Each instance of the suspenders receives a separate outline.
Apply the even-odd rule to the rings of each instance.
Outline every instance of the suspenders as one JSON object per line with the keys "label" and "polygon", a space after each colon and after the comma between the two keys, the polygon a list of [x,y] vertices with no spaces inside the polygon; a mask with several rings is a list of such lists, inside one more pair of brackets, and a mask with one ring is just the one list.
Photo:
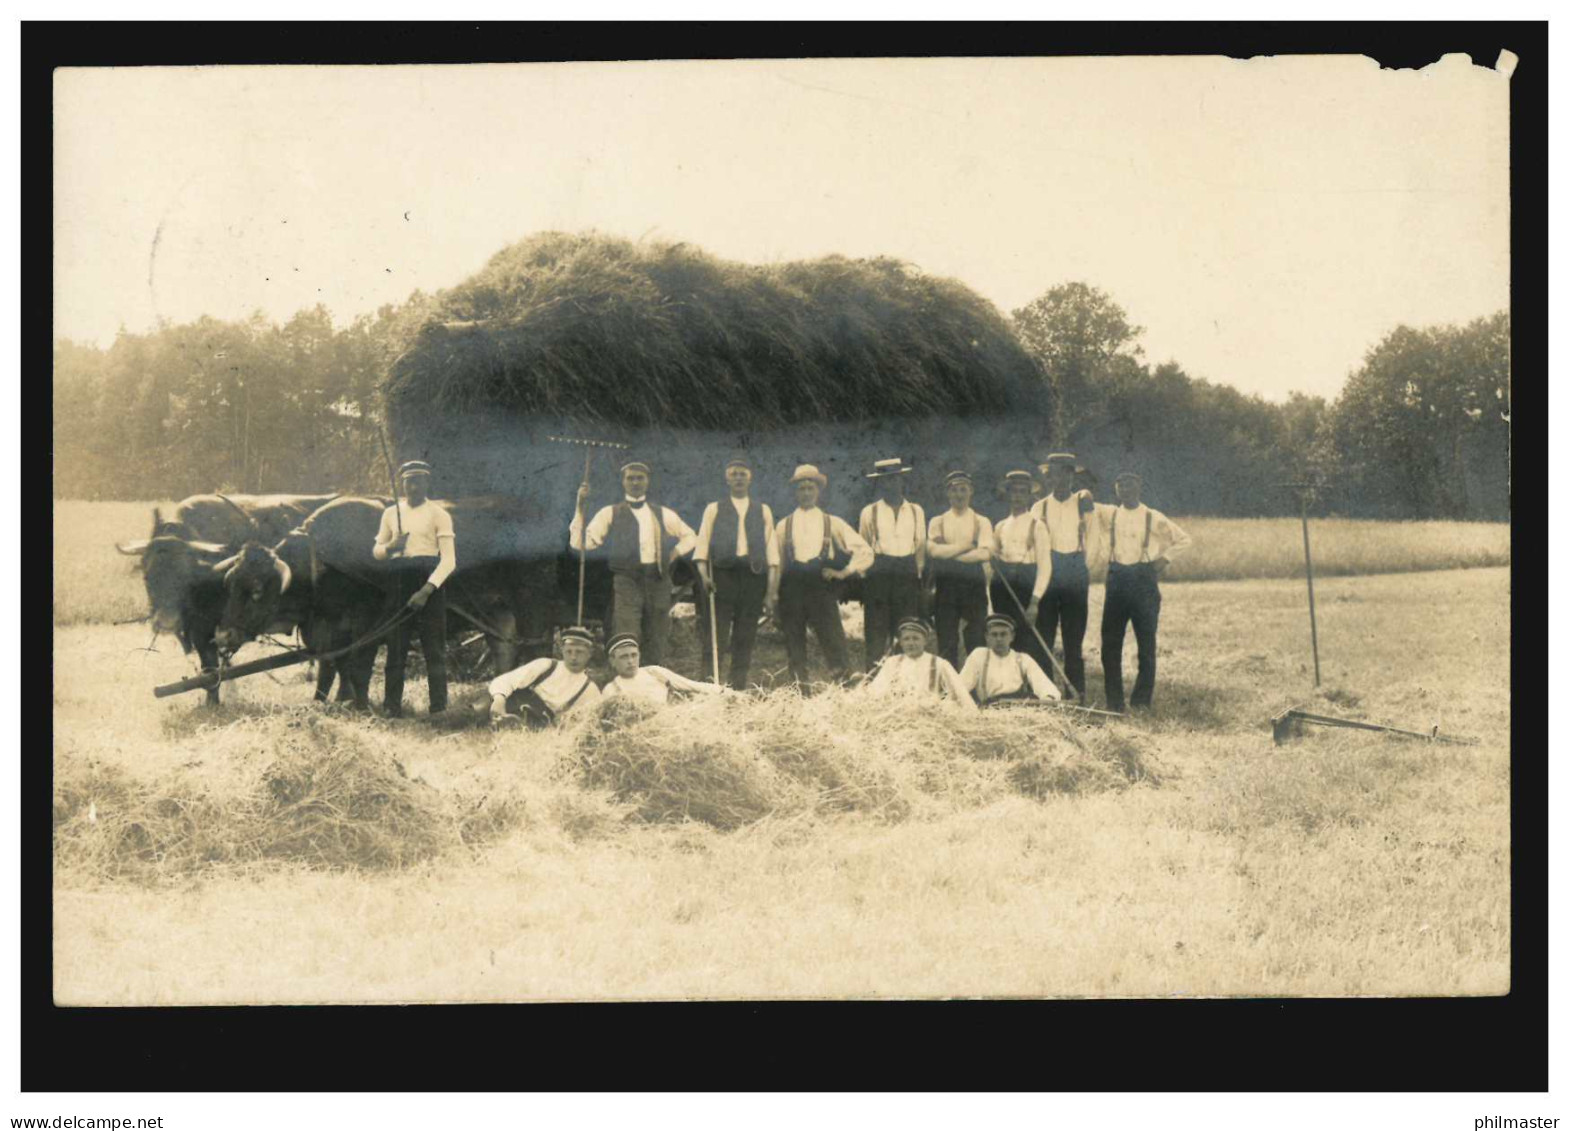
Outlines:
{"label": "suspenders", "polygon": [[[824,510],[823,515],[823,546],[821,552],[821,560],[826,564],[830,563],[833,555],[832,530],[832,517]],[[792,534],[793,530],[793,521],[796,511],[793,510],[786,518],[784,536],[793,560],[799,564],[801,560],[796,554],[795,545]]]}
{"label": "suspenders", "polygon": [[[1145,520],[1140,562],[1144,562],[1148,556],[1148,547],[1151,534],[1153,511],[1146,508]],[[1119,508],[1113,514],[1110,534],[1111,560],[1116,564],[1116,526]]]}
{"label": "suspenders", "polygon": [[[915,530],[915,552],[919,550],[926,540],[926,532],[924,528],[923,516],[916,504],[906,501],[904,505],[911,507]],[[875,553],[882,554],[878,527],[878,507],[886,504],[879,498],[871,504],[871,544]]]}
{"label": "suspenders", "polygon": [[[1086,524],[1084,515],[1081,511],[1078,517],[1077,527],[1078,535],[1078,543],[1077,552],[1084,552],[1085,547]],[[1049,505],[1048,500],[1053,497],[1049,495],[1041,502],[1041,521],[1050,535],[1049,514]],[[1071,497],[1077,502],[1077,494]]]}

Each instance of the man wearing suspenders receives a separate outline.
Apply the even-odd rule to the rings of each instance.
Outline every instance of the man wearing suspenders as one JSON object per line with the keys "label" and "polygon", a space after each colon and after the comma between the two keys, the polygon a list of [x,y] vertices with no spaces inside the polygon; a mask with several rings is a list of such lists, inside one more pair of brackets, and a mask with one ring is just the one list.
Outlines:
{"label": "man wearing suspenders", "polygon": [[1021,469],[1008,472],[1002,483],[1011,513],[994,524],[992,565],[993,577],[991,596],[993,611],[1003,613],[1027,629],[1015,640],[1019,650],[1043,666],[1047,661],[1035,634],[1026,626],[1035,622],[1051,575],[1047,536],[1032,508],[1036,480],[1031,472]]}
{"label": "man wearing suspenders", "polygon": [[1173,557],[1191,547],[1191,539],[1165,515],[1141,503],[1142,478],[1126,471],[1114,481],[1119,506],[1096,505],[1096,519],[1109,541],[1109,558],[1101,637],[1101,648],[1108,710],[1125,711],[1121,664],[1123,643],[1129,621],[1133,626],[1138,649],[1137,676],[1131,699],[1132,707],[1151,706],[1156,676],[1156,638],[1161,599],[1158,579]]}
{"label": "man wearing suspenders", "polygon": [[413,632],[417,630],[425,663],[431,715],[440,714],[447,706],[445,581],[455,570],[455,532],[451,516],[440,504],[429,498],[430,463],[413,459],[402,464],[398,473],[405,497],[385,510],[372,549],[373,559],[390,563],[400,599],[417,612],[411,623],[402,625],[389,636],[384,682],[385,710],[390,717],[401,717],[407,658]]}
{"label": "man wearing suspenders", "polygon": [[848,670],[849,660],[834,582],[866,571],[874,562],[871,549],[846,522],[819,509],[820,492],[827,487],[827,477],[813,465],[800,465],[791,478],[798,507],[776,526],[777,542],[782,564],[778,604],[779,623],[785,636],[791,678],[798,686],[808,683],[806,631],[810,625],[823,651],[831,680],[843,680]]}
{"label": "man wearing suspenders", "polygon": [[[950,509],[932,519],[928,534],[928,555],[936,580],[935,617],[939,655],[954,667],[984,643],[993,532],[990,520],[971,509],[974,482],[968,472],[957,470],[949,473],[945,479]],[[962,652],[960,627],[963,621]]]}
{"label": "man wearing suspenders", "polygon": [[912,469],[899,458],[877,460],[865,477],[875,482],[879,497],[860,512],[859,535],[873,550],[874,560],[864,582],[864,633],[868,671],[889,651],[895,628],[904,618],[920,616],[921,584],[927,549],[927,523],[923,508],[905,498],[905,477]]}
{"label": "man wearing suspenders", "polygon": [[1060,621],[1066,678],[1082,701],[1085,688],[1083,645],[1088,619],[1089,573],[1086,554],[1088,519],[1095,507],[1088,491],[1075,491],[1072,485],[1078,458],[1071,453],[1052,453],[1041,467],[1046,476],[1047,494],[1032,508],[1047,532],[1050,565],[1049,582],[1040,605],[1037,627],[1048,648],[1053,646]]}
{"label": "man wearing suspenders", "polygon": [[559,721],[570,712],[593,707],[600,699],[599,689],[585,671],[592,653],[593,637],[586,628],[569,626],[560,632],[562,661],[546,657],[529,662],[492,680],[487,689],[491,697],[490,717],[493,723],[522,718],[531,729],[541,729]]}
{"label": "man wearing suspenders", "polygon": [[589,491],[587,482],[580,487],[577,508],[569,530],[570,549],[594,551],[607,543],[613,590],[610,632],[614,634],[630,634],[641,640],[645,661],[656,665],[662,657],[669,632],[672,591],[670,572],[677,558],[691,552],[698,536],[672,509],[651,503],[647,497],[651,471],[646,463],[633,460],[621,467],[624,500],[600,509],[584,530],[583,507]]}

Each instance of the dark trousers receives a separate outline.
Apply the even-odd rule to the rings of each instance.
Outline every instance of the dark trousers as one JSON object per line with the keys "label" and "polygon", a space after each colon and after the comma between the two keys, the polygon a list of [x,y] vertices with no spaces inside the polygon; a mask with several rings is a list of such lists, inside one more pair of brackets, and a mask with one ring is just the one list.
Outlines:
{"label": "dark trousers", "polygon": [[660,575],[656,566],[644,565],[635,572],[614,571],[612,580],[611,635],[630,633],[638,638],[641,664],[661,664],[669,634],[671,602],[671,582]]}
{"label": "dark trousers", "polygon": [[1019,600],[1027,607],[1030,600],[1036,569],[1033,563],[1010,564],[994,558],[993,563],[992,603],[994,611],[1008,616],[1014,620],[1016,627],[1013,647],[1029,656],[1049,674],[1052,670],[1035,635],[1025,620],[1025,609],[1020,607],[1000,579],[1005,578]]}
{"label": "dark trousers", "polygon": [[1108,570],[1101,636],[1101,646],[1108,710],[1125,710],[1122,669],[1122,651],[1127,625],[1131,620],[1137,644],[1137,676],[1131,699],[1132,706],[1149,706],[1152,702],[1156,673],[1156,642],[1161,596],[1153,566],[1147,562],[1131,566],[1111,565]]}
{"label": "dark trousers", "polygon": [[[935,587],[935,623],[940,655],[957,669],[962,667],[965,658],[977,648],[985,646],[985,619],[987,615],[987,591],[984,576],[938,573]],[[961,650],[961,620],[963,624]]]}
{"label": "dark trousers", "polygon": [[1052,574],[1047,590],[1042,599],[1037,622],[1041,635],[1049,647],[1054,646],[1059,622],[1061,627],[1066,677],[1082,698],[1085,688],[1083,645],[1088,619],[1089,579],[1085,556],[1080,553],[1063,554],[1052,550]]}
{"label": "dark trousers", "polygon": [[[744,564],[738,567],[713,569],[714,587],[714,604],[717,626],[718,646],[721,657],[729,656],[728,683],[733,689],[744,690],[747,685],[752,654],[767,588],[767,573],[757,574]],[[712,636],[707,623],[707,600],[699,594],[699,619],[703,634],[703,652],[707,661],[705,679],[713,673]]]}
{"label": "dark trousers", "polygon": [[914,556],[904,557],[877,557],[863,584],[864,634],[866,649],[865,663],[868,670],[883,658],[888,650],[897,625],[904,618],[920,615],[921,594]]}
{"label": "dark trousers", "polygon": [[[436,589],[421,610],[388,637],[389,646],[384,679],[384,706],[389,714],[401,715],[407,656],[414,635],[417,631],[426,668],[431,714],[443,712],[447,705],[446,646],[446,614],[445,587]],[[428,557],[404,559],[395,573],[397,600],[399,609],[425,582],[440,559]]]}
{"label": "dark trousers", "polygon": [[831,583],[820,577],[820,564],[801,568],[792,565],[787,567],[781,579],[778,609],[779,621],[785,637],[791,679],[798,684],[806,684],[808,677],[806,630],[811,628],[824,655],[830,678],[841,679],[847,671],[849,662],[837,595]]}

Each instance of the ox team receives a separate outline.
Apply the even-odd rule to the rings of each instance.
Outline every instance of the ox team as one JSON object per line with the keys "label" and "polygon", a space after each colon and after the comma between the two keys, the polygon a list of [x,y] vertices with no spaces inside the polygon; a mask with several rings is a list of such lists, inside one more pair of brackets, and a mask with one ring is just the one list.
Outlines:
{"label": "ox team", "polygon": [[[583,483],[566,541],[573,551],[604,551],[612,576],[612,598],[605,628],[612,678],[601,687],[586,672],[595,639],[580,625],[559,632],[561,659],[536,659],[490,682],[491,716],[542,725],[614,696],[664,700],[671,695],[746,690],[760,615],[775,617],[785,639],[791,682],[808,684],[807,629],[811,629],[832,682],[863,683],[871,693],[903,692],[949,699],[964,710],[1017,698],[1085,698],[1083,639],[1088,625],[1090,572],[1105,560],[1107,585],[1100,636],[1107,708],[1116,712],[1153,704],[1161,574],[1191,540],[1170,518],[1142,503],[1142,479],[1129,471],[1115,479],[1116,505],[1101,504],[1075,480],[1086,472],[1072,453],[1053,453],[1036,469],[1044,474],[1044,492],[1033,469],[1011,469],[998,484],[1010,511],[995,523],[972,509],[975,480],[963,469],[950,472],[943,481],[949,507],[932,518],[905,493],[910,466],[900,459],[877,460],[865,473],[878,492],[854,526],[821,506],[829,478],[814,465],[799,465],[789,481],[797,505],[781,517],[751,495],[754,466],[743,456],[723,465],[724,495],[705,507],[696,532],[673,509],[650,496],[654,468],[638,459],[620,466],[622,497],[585,520],[588,485]],[[432,714],[446,709],[445,583],[457,567],[457,540],[451,514],[430,496],[431,465],[411,460],[398,470],[402,497],[384,509],[370,555],[392,571],[398,598],[409,610],[389,642],[385,700],[389,714],[401,714],[407,650],[416,631],[426,665]],[[686,678],[661,665],[668,644],[673,571],[683,557],[695,564],[708,671],[728,660],[728,688]],[[844,581],[860,579],[865,616],[867,672],[853,675],[839,608]],[[1131,623],[1137,644],[1137,676],[1130,700],[1124,698],[1122,648]],[[1064,663],[1059,669],[1051,649],[1060,628]],[[935,611],[935,626],[922,616],[927,604]]]}

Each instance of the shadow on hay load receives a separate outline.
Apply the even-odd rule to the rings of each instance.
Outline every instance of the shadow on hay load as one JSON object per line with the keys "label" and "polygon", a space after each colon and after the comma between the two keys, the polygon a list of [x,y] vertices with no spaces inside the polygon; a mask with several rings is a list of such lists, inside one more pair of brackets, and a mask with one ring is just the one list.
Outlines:
{"label": "shadow on hay load", "polygon": [[[795,506],[787,478],[798,463],[814,463],[830,477],[823,507],[853,522],[871,494],[859,473],[873,459],[897,454],[915,463],[911,492],[924,502],[940,500],[942,475],[956,465],[996,476],[1032,451],[1045,430],[1044,387],[1034,364],[997,308],[964,286],[890,259],[845,259],[753,266],[719,260],[685,244],[643,244],[591,234],[543,233],[501,250],[481,271],[410,315],[382,388],[397,459],[422,458],[436,466],[438,493],[449,497],[498,495],[522,498],[543,519],[521,533],[517,553],[558,599],[519,602],[519,635],[540,641],[575,611],[578,565],[566,541],[587,449],[550,442],[552,435],[616,442],[654,468],[650,497],[673,508],[695,529],[704,505],[724,494],[723,461],[744,450],[755,467],[753,495],[781,517]],[[591,470],[590,512],[620,498],[618,453],[599,456]],[[609,594],[608,567],[590,562],[588,617],[602,619]]]}

